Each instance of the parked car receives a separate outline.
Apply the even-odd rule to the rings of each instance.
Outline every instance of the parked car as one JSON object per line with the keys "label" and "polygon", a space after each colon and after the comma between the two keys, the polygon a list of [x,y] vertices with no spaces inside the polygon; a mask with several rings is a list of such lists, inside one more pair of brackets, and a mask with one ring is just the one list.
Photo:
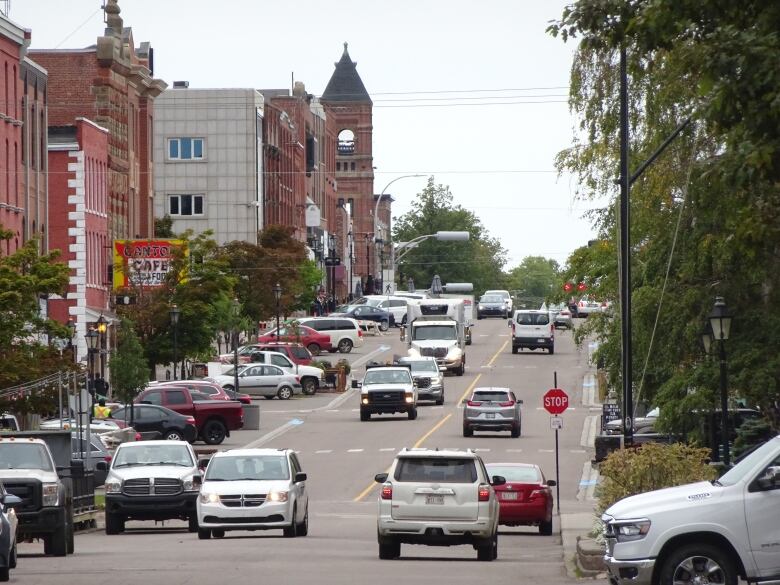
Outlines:
{"label": "parked car", "polygon": [[2,413],[0,416],[0,431],[13,431],[15,432],[20,430],[19,422],[16,416],[12,414],[6,413]]}
{"label": "parked car", "polygon": [[505,298],[500,295],[488,294],[484,294],[480,299],[477,306],[477,319],[480,320],[488,316],[498,316],[507,319],[511,311],[507,305]]}
{"label": "parked car", "polygon": [[234,449],[216,453],[208,463],[197,503],[198,523],[198,535],[200,539],[221,538],[229,530],[258,530],[281,529],[285,537],[307,536],[308,530],[308,492],[306,488],[307,475],[303,471],[297,456],[292,449]]}
{"label": "parked car", "polygon": [[17,567],[17,540],[16,536],[17,532],[18,520],[15,511],[11,506],[12,504],[19,505],[22,500],[16,496],[7,492],[0,481],[0,582],[5,582],[9,580],[10,576],[10,569]]}
{"label": "parked car", "polygon": [[206,380],[179,380],[177,381],[170,381],[154,384],[154,387],[168,387],[175,386],[188,388],[190,390],[204,395],[213,400],[222,400],[229,401],[236,400],[244,404],[251,404],[251,396],[226,390],[217,384]]}
{"label": "parked car", "polygon": [[133,428],[140,433],[158,432],[161,439],[172,440],[184,440],[191,443],[197,439],[198,434],[194,416],[185,415],[159,405],[145,404],[133,404],[132,411],[129,406],[118,409],[114,416],[130,424],[131,420]]}
{"label": "parked car", "polygon": [[286,372],[295,375],[303,388],[303,393],[307,395],[314,395],[318,389],[325,384],[325,379],[323,370],[314,366],[298,364],[294,362],[284,353],[277,351],[258,351],[252,352],[250,365],[268,364],[277,366]]}
{"label": "parked car", "polygon": [[365,304],[363,305],[346,305],[339,311],[332,313],[327,316],[334,317],[349,317],[361,321],[372,321],[378,323],[380,331],[387,331],[390,327],[395,325],[395,319],[392,313],[380,307]]}
{"label": "parked car", "polygon": [[[281,353],[287,357],[294,364],[307,366],[311,365],[313,358],[313,354],[303,345],[299,343],[289,342],[274,342],[258,343],[256,346],[256,351],[272,351]],[[248,363],[255,361],[250,355],[250,359]]]}
{"label": "parked car", "polygon": [[108,536],[124,532],[126,520],[148,520],[161,521],[173,519],[187,520],[189,532],[196,532],[198,527],[196,504],[202,478],[194,451],[189,443],[182,441],[144,441],[140,442],[128,442],[120,444],[109,467],[105,464],[100,466],[109,469],[105,485],[105,531]]}
{"label": "parked car", "polygon": [[440,546],[467,544],[475,547],[479,561],[492,561],[498,557],[498,544],[499,504],[493,487],[504,484],[504,478],[499,476],[489,477],[480,457],[472,451],[417,449],[405,449],[398,453],[389,471],[375,475],[375,481],[381,484],[378,501],[377,533],[380,559],[392,559],[401,556],[401,543]]}
{"label": "parked car", "polygon": [[584,296],[577,302],[577,317],[587,317],[591,314],[595,313],[599,313],[603,311],[603,304],[588,296]]}
{"label": "parked car", "polygon": [[278,336],[277,334],[276,327],[258,336],[256,345],[282,341],[293,343],[299,343],[308,349],[311,354],[315,356],[324,351],[330,352],[334,350],[330,335],[326,332],[321,332],[309,326],[301,324],[294,325],[290,324],[285,324],[280,327]]}
{"label": "parked car", "polygon": [[523,348],[534,350],[538,348],[547,349],[550,354],[554,354],[554,329],[547,311],[527,310],[516,310],[511,321],[512,353],[515,354]]}
{"label": "parked car", "polygon": [[508,388],[488,387],[474,388],[470,398],[466,402],[463,409],[463,437],[472,437],[475,430],[484,431],[504,431],[509,430],[513,438],[520,437],[522,428],[521,409],[522,400],[518,400],[512,391]]}
{"label": "parked car", "polygon": [[194,401],[190,390],[184,387],[160,387],[154,386],[141,392],[134,401],[138,404],[144,403],[164,406],[178,413],[194,417],[196,427],[198,431],[198,437],[208,444],[212,445],[221,444],[229,435],[231,430],[237,430],[243,427],[243,405],[234,401],[211,400],[207,401]]}
{"label": "parked car", "polygon": [[[98,461],[111,462],[112,455],[98,434],[91,434],[89,443],[87,443],[87,438],[86,433],[82,433],[80,437],[78,432],[72,432],[72,451],[71,460],[84,461],[84,470],[94,472],[94,485],[97,486],[103,485],[106,477],[106,470],[97,470],[96,465]],[[86,453],[88,448],[88,444],[92,446],[89,449],[89,457],[87,460]]]}
{"label": "parked car", "polygon": [[[407,308],[409,297],[399,296],[395,295],[370,295],[358,298],[351,303],[353,305],[366,305],[383,309],[389,312],[393,315],[394,321],[397,325],[405,325],[407,317]],[[424,299],[424,296],[419,297]]]}
{"label": "parked car", "polygon": [[[79,430],[79,421],[76,419],[68,418],[62,419],[62,424],[59,418],[42,420],[39,425],[40,430]],[[113,417],[109,419],[92,419],[89,430],[93,433],[99,433],[115,431],[126,427],[124,421],[120,420],[115,420]],[[82,430],[85,428],[82,424]]]}
{"label": "parked car", "polygon": [[[290,399],[293,395],[302,393],[302,386],[299,377],[286,371],[274,365],[246,364],[238,366],[239,389],[253,396],[260,396],[270,399],[276,397],[283,400]],[[233,389],[235,381],[234,368],[230,369],[221,375],[213,376],[213,380],[227,389]]]}
{"label": "parked car", "polygon": [[354,347],[361,347],[364,342],[364,335],[357,321],[353,318],[341,317],[307,317],[299,320],[302,325],[308,326],[320,332],[330,335],[333,347],[333,351],[337,350],[342,353],[350,353]]}
{"label": "parked car", "polygon": [[494,488],[499,502],[499,524],[509,526],[518,526],[523,525],[538,526],[540,535],[552,535],[552,525],[553,496],[550,488],[556,485],[555,480],[546,480],[538,465],[522,463],[487,463],[488,476],[503,476],[506,480],[506,484]]}

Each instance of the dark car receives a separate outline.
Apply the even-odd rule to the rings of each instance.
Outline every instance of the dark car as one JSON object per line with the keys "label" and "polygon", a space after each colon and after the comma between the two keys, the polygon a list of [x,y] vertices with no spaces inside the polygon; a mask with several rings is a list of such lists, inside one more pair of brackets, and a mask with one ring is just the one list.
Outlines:
{"label": "dark car", "polygon": [[477,318],[482,319],[488,316],[498,316],[507,319],[509,315],[509,310],[504,298],[498,295],[490,295],[486,294],[481,297],[477,305]]}
{"label": "dark car", "polygon": [[78,432],[72,432],[72,460],[83,460],[85,463],[85,471],[93,471],[94,475],[94,484],[97,486],[103,485],[107,474],[107,470],[97,469],[97,462],[102,461],[110,463],[112,459],[112,455],[98,434],[91,434],[90,439],[91,447],[90,451],[89,464],[86,463],[87,438],[86,433],[82,432],[80,441]]}
{"label": "dark car", "polygon": [[387,331],[389,327],[395,325],[395,321],[394,317],[391,313],[384,309],[367,305],[348,305],[343,307],[338,311],[331,314],[328,316],[347,317],[353,318],[359,321],[373,321],[378,323],[380,331]]}
{"label": "dark car", "polygon": [[[171,440],[185,440],[191,443],[197,439],[197,431],[194,417],[180,414],[162,406],[147,404],[134,404],[133,409],[133,427],[140,432],[158,432],[161,438]],[[114,419],[124,420],[130,423],[131,417],[131,409],[128,405],[117,410],[113,414]]]}
{"label": "dark car", "polygon": [[16,535],[18,522],[13,511],[9,512],[9,508],[10,504],[21,504],[22,500],[16,496],[8,493],[5,489],[2,483],[0,483],[0,581],[8,581],[10,569],[15,568],[17,563],[17,546]]}

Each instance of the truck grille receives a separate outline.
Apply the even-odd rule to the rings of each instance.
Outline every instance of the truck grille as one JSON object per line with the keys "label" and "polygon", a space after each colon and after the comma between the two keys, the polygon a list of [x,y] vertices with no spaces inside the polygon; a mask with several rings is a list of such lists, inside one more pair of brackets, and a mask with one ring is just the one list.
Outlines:
{"label": "truck grille", "polygon": [[231,495],[220,495],[220,501],[224,506],[233,508],[240,507],[259,507],[266,501],[266,494],[233,494]]}
{"label": "truck grille", "polygon": [[421,349],[421,355],[427,357],[431,357],[442,358],[446,357],[447,353],[447,348],[432,348],[426,347]]}
{"label": "truck grille", "polygon": [[417,378],[416,379],[418,388],[427,388],[431,386],[431,379],[428,377],[419,377]]}
{"label": "truck grille", "polygon": [[404,401],[404,391],[375,391],[368,394],[370,404],[396,404]]}
{"label": "truck grille", "polygon": [[182,492],[182,484],[181,480],[173,478],[135,478],[126,480],[123,484],[122,490],[125,495],[130,496],[169,495],[176,495]]}
{"label": "truck grille", "polygon": [[6,479],[3,483],[7,492],[12,494],[22,499],[21,503],[12,505],[16,512],[25,512],[36,511],[42,507],[42,487],[39,481],[32,480],[28,481],[17,481]]}

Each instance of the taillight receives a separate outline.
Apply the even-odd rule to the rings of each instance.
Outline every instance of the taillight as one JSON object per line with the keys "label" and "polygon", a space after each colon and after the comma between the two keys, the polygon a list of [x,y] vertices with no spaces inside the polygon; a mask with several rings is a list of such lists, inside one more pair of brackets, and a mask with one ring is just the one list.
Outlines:
{"label": "taillight", "polygon": [[105,457],[104,455],[104,460],[106,463],[110,463],[112,460],[112,456],[110,455],[106,455]]}
{"label": "taillight", "polygon": [[515,401],[508,401],[504,402],[500,402],[499,405],[499,406],[504,407],[510,407],[515,405]]}
{"label": "taillight", "polygon": [[549,491],[546,487],[541,489],[537,489],[533,490],[530,494],[529,499],[533,499],[537,497],[546,497]]}
{"label": "taillight", "polygon": [[140,441],[142,440],[142,436],[141,434],[137,432],[135,435],[135,441]]}
{"label": "taillight", "polygon": [[478,490],[478,501],[483,502],[489,501],[490,497],[490,486],[486,484],[480,484]]}
{"label": "taillight", "polygon": [[358,337],[363,337],[363,333],[362,329],[359,328],[358,331]]}
{"label": "taillight", "polygon": [[481,406],[482,402],[480,401],[476,401],[468,400],[467,403],[467,405],[473,407],[477,406]]}
{"label": "taillight", "polygon": [[515,332],[515,324],[516,323],[512,322],[512,333],[514,336]]}
{"label": "taillight", "polygon": [[393,491],[392,484],[384,484],[381,489],[381,499],[386,500],[391,500],[392,498]]}
{"label": "taillight", "polygon": [[185,420],[187,424],[190,424],[195,425],[195,418],[192,416],[188,416]]}
{"label": "taillight", "polygon": [[300,376],[295,376],[295,378],[296,382],[300,383],[301,379]]}

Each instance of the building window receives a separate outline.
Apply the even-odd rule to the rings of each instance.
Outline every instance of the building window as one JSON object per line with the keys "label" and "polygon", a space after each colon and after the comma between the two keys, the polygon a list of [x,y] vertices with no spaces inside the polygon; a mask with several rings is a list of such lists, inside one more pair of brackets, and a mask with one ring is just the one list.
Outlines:
{"label": "building window", "polygon": [[204,138],[198,138],[182,137],[168,139],[168,156],[169,160],[202,160],[204,157]]}
{"label": "building window", "polygon": [[184,194],[180,195],[169,195],[169,209],[168,211],[171,216],[200,216],[204,214],[203,210],[204,206],[204,195],[199,195]]}

